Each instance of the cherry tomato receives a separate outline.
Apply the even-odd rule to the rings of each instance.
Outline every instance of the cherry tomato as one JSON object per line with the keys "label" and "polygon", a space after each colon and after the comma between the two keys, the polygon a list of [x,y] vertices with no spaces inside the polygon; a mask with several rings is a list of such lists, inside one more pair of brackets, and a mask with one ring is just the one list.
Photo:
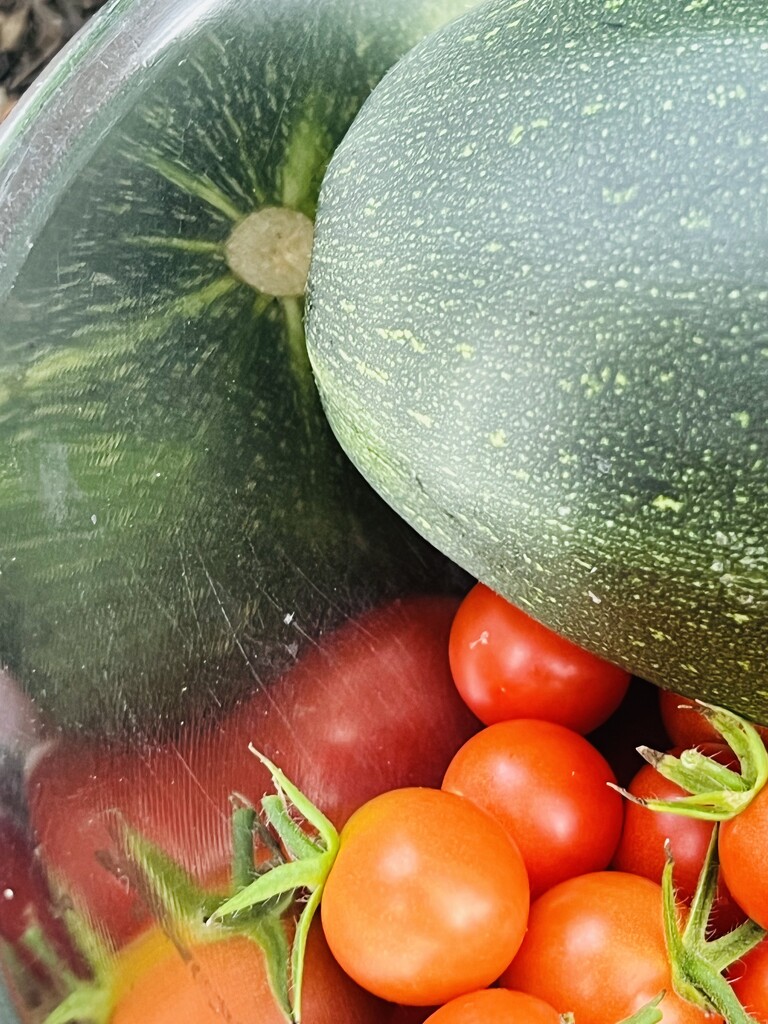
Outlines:
{"label": "cherry tomato", "polygon": [[470,738],[455,755],[444,777],[443,788],[470,799],[498,821],[518,845],[527,868],[533,898],[564,879],[608,866],[620,837],[624,810],[622,797],[606,784],[616,780],[606,760],[584,737],[558,724],[544,721],[519,719],[491,725]]}
{"label": "cherry tomato", "polygon": [[149,913],[116,859],[115,829],[121,819],[159,845],[204,884],[219,887],[227,882],[231,853],[229,796],[236,790],[257,806],[263,794],[272,790],[270,776],[248,749],[251,742],[275,761],[339,827],[366,800],[389,789],[413,785],[438,786],[452,754],[480,725],[459,697],[451,678],[447,652],[450,627],[459,601],[454,597],[414,597],[393,602],[347,623],[312,648],[276,683],[258,692],[218,723],[191,722],[177,739],[153,749],[120,749],[73,738],[42,747],[29,763],[26,793],[44,864],[120,945],[146,926]]}
{"label": "cherry tomato", "polygon": [[483,584],[477,584],[464,599],[453,623],[449,647],[451,668],[458,690],[470,708],[486,724],[518,718],[539,718],[559,723],[583,734],[589,732],[609,717],[621,702],[629,683],[629,673],[582,649],[554,633],[496,594]]}
{"label": "cherry tomato", "polygon": [[560,1016],[554,1008],[542,1000],[530,995],[501,988],[488,989],[458,997],[440,1008],[428,1018],[426,1024],[559,1024]]}
{"label": "cherry tomato", "polygon": [[341,833],[340,849],[325,886],[321,905],[322,923],[332,952],[346,972],[365,988],[393,1002],[417,1005],[441,1004],[458,995],[487,986],[495,980],[517,951],[525,930],[529,903],[528,881],[520,852],[498,823],[465,799],[439,790],[410,788],[391,791],[373,799],[352,816]]}
{"label": "cherry tomato", "polygon": [[[690,903],[696,889],[699,873],[704,862],[713,829],[713,823],[672,813],[658,812],[628,801],[625,805],[623,830],[612,863],[615,869],[641,875],[660,884],[666,860],[665,841],[669,841],[674,861],[674,884],[677,897],[681,902]],[[646,764],[637,773],[628,786],[628,792],[639,798],[675,799],[686,795],[686,791],[663,777],[651,764]],[[713,909],[711,924],[720,935],[744,921],[744,914],[730,897],[725,886],[721,884]],[[699,747],[704,753],[731,767],[739,767],[731,749],[721,744]]]}
{"label": "cherry tomato", "polygon": [[[118,961],[110,1024],[223,1024],[284,1024],[287,1018],[272,995],[266,972],[264,954],[256,943],[244,937],[235,937],[179,949],[159,929],[153,928],[126,948]],[[305,965],[302,1021],[306,1024],[377,1024],[386,1020],[390,1008],[359,987],[341,971],[330,954],[319,924],[310,929]]]}
{"label": "cherry tomato", "polygon": [[764,940],[728,970],[728,978],[736,995],[749,1014],[760,1024],[768,1024],[768,938]]}
{"label": "cherry tomato", "polygon": [[527,934],[518,953],[502,976],[502,985],[538,996],[563,1013],[572,1012],[578,1024],[613,1024],[629,1016],[665,989],[666,993],[660,1007],[665,1024],[711,1024],[718,1020],[684,1001],[673,992],[663,931],[661,887],[645,878],[621,872],[596,872],[570,879],[549,890],[532,904]]}
{"label": "cherry tomato", "polygon": [[748,916],[764,928],[768,927],[768,788],[763,788],[746,808],[733,818],[720,824],[718,850],[722,877],[733,898]]}
{"label": "cherry tomato", "polygon": [[[707,743],[723,744],[723,738],[696,708],[694,700],[669,691],[659,690],[659,707],[662,720],[671,743],[684,749]],[[757,727],[764,740],[768,740],[768,727]]]}

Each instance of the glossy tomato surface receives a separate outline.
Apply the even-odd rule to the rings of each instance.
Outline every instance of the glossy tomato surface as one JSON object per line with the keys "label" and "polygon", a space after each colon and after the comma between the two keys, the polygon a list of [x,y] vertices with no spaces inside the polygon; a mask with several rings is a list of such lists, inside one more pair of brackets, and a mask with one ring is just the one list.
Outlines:
{"label": "glossy tomato surface", "polygon": [[559,1024],[560,1016],[554,1008],[542,1000],[530,995],[496,987],[458,997],[439,1009],[427,1019],[427,1024]]}
{"label": "glossy tomato surface", "polygon": [[768,788],[763,788],[747,807],[733,818],[720,824],[718,847],[722,878],[734,899],[747,915],[762,927],[768,929],[768,819]]}
{"label": "glossy tomato surface", "polygon": [[456,616],[451,633],[450,646],[451,668],[459,691],[477,716],[486,724],[517,718],[540,718],[560,723],[582,733],[590,732],[609,717],[621,702],[629,683],[629,673],[570,643],[534,620],[480,582],[466,596]]}
{"label": "glossy tomato surface", "polygon": [[321,906],[323,926],[332,952],[341,965],[359,984],[386,999],[412,1005],[437,1005],[457,996],[490,985],[517,952],[525,930],[529,905],[528,881],[520,852],[501,826],[470,802],[451,793],[424,788],[394,790],[374,799],[353,815],[342,832],[339,853],[326,883]]}
{"label": "glossy tomato surface", "polygon": [[536,720],[518,719],[491,725],[470,738],[455,755],[445,774],[442,788],[470,799],[497,820],[517,843],[526,865],[533,899],[563,879],[609,866],[621,833],[624,809],[622,797],[607,785],[616,779],[606,760],[583,736],[558,724]]}
{"label": "glossy tomato surface", "polygon": [[663,931],[661,887],[647,879],[621,872],[596,872],[570,879],[549,890],[532,905],[527,934],[518,953],[502,977],[503,985],[531,993],[552,1004],[560,1013],[572,1012],[579,1024],[616,1024],[664,991],[662,1008],[664,1024],[714,1024],[717,1018],[708,1016],[673,993]]}

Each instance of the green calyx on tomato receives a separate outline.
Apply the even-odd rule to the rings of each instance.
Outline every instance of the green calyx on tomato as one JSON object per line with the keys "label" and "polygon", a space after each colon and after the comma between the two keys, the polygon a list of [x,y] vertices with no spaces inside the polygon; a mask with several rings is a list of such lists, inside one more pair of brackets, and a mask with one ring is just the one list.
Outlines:
{"label": "green calyx on tomato", "polygon": [[618,1024],[659,1024],[663,1019],[663,1013],[661,1006],[663,999],[667,992],[661,991],[652,999],[641,1007],[634,1013]]}
{"label": "green calyx on tomato", "polygon": [[[207,918],[207,924],[226,923],[244,912],[252,913],[254,908],[274,906],[274,901],[292,897],[297,890],[306,890],[309,895],[297,920],[291,951],[289,967],[284,957],[274,960],[268,954],[268,960],[283,976],[276,980],[280,991],[293,990],[288,1008],[292,1020],[300,1020],[303,966],[309,928],[320,901],[323,888],[339,848],[339,834],[327,817],[291,782],[279,768],[251,745],[250,749],[269,770],[278,793],[262,797],[262,807],[266,820],[277,835],[289,858],[261,873],[247,885],[217,907]],[[297,824],[290,810],[291,806],[301,815],[314,832],[315,836]]]}
{"label": "green calyx on tomato", "polygon": [[756,1024],[755,1019],[747,1013],[722,972],[743,957],[765,937],[766,931],[750,919],[731,931],[714,939],[707,938],[711,913],[717,890],[719,867],[717,853],[717,825],[715,825],[690,909],[683,923],[675,898],[673,882],[673,859],[667,844],[667,861],[662,878],[664,928],[674,989],[680,996],[707,1012],[717,1013],[730,1024]]}
{"label": "green calyx on tomato", "polygon": [[[281,868],[290,867],[279,844],[254,809],[233,796],[232,831],[232,891],[222,894],[202,889],[172,858],[121,820],[115,822],[121,869],[161,927],[151,927],[118,953],[90,924],[86,913],[75,907],[67,911],[67,926],[74,943],[92,973],[88,981],[68,975],[67,993],[45,1020],[45,1024],[108,1024],[121,1000],[126,979],[140,973],[152,961],[175,947],[198,947],[240,938],[249,940],[263,952],[268,981],[274,999],[288,1020],[293,1012],[289,985],[291,948],[296,949],[297,934],[291,947],[284,917],[294,895],[290,886],[259,900],[249,901],[248,913],[222,922],[219,928],[206,927],[219,907],[235,892],[263,876],[284,878]],[[255,865],[254,837],[266,855]],[[281,835],[289,856],[294,856],[297,848]],[[302,934],[302,955],[307,938]]]}
{"label": "green calyx on tomato", "polygon": [[670,800],[662,800],[638,797],[623,789],[618,790],[628,799],[649,809],[713,821],[726,821],[736,816],[748,806],[768,781],[768,751],[759,733],[751,723],[730,711],[697,701],[702,714],[722,736],[739,760],[740,772],[735,771],[707,756],[696,748],[684,750],[679,757],[640,746],[638,751],[663,777],[685,789],[690,795]]}

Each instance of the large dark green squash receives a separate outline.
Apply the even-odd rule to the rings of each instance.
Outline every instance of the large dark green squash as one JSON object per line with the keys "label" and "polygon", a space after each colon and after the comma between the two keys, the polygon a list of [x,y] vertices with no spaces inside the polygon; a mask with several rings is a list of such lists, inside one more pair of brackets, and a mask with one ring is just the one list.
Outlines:
{"label": "large dark green squash", "polygon": [[768,12],[758,0],[494,0],[422,42],[378,86],[332,160],[321,195],[309,292],[308,345],[331,424],[352,459],[382,495],[424,535],[464,567],[560,632],[665,687],[700,696],[768,721]]}
{"label": "large dark green squash", "polygon": [[226,245],[236,225],[264,206],[286,207],[312,217],[324,167],[361,103],[388,67],[421,36],[472,5],[467,0],[272,0],[118,0],[99,15],[19,108],[0,141],[0,657],[45,712],[64,725],[111,732],[135,725],[149,732],[164,731],[194,713],[218,708],[269,679],[324,629],[376,601],[412,588],[443,587],[452,570],[371,491],[342,455],[324,420],[303,347],[303,296],[261,294],[231,270]]}

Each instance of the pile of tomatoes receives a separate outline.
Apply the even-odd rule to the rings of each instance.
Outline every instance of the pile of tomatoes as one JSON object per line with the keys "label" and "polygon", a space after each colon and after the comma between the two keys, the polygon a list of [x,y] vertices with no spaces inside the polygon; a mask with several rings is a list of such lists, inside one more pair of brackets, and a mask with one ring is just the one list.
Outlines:
{"label": "pile of tomatoes", "polygon": [[[305,1024],[498,1024],[557,1024],[562,1014],[573,1014],[576,1024],[616,1024],[638,1014],[674,1024],[715,1023],[720,1017],[677,993],[665,929],[661,877],[671,854],[681,930],[716,828],[721,878],[707,928],[729,984],[753,1020],[768,1024],[768,940],[757,941],[768,923],[768,788],[728,823],[654,811],[642,804],[649,798],[678,799],[686,792],[633,753],[634,739],[702,749],[713,762],[739,768],[739,761],[699,711],[674,694],[663,694],[551,633],[479,583],[462,599],[414,596],[372,611],[326,638],[277,682],[213,723],[193,721],[180,737],[144,750],[61,739],[34,747],[24,770],[29,822],[0,818],[11,843],[0,855],[1,931],[47,998],[29,1018],[57,1024],[216,1024],[281,1024],[300,1008]],[[233,866],[232,793],[239,807],[254,807],[248,855]],[[749,926],[755,937],[750,951],[730,966],[726,954],[728,936]],[[48,956],[38,958],[23,935],[32,922],[48,935]],[[320,908],[308,929],[305,956],[296,941],[307,903]],[[128,851],[125,834],[140,835],[146,854]],[[70,924],[71,950],[64,949],[62,919]],[[272,893],[248,906],[249,887],[262,894]]]}

